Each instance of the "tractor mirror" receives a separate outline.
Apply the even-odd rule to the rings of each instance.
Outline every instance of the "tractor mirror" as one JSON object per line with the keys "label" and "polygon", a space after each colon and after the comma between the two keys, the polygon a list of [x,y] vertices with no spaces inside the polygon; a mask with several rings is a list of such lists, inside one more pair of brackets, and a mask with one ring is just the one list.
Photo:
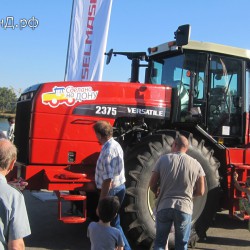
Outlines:
{"label": "tractor mirror", "polygon": [[188,44],[191,31],[191,26],[188,24],[180,26],[179,26],[177,30],[175,31],[177,32],[174,32],[175,37],[174,37],[176,40],[176,45],[180,47],[184,45],[187,45]]}
{"label": "tractor mirror", "polygon": [[113,51],[113,49],[109,49],[111,50],[107,53],[104,54],[107,55],[106,64],[108,65],[110,62],[112,57]]}

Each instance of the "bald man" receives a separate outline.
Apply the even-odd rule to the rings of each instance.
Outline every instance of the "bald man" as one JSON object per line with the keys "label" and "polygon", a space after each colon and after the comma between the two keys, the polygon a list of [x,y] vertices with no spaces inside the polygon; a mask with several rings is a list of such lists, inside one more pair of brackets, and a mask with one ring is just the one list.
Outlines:
{"label": "bald man", "polygon": [[0,222],[0,249],[17,250],[24,250],[25,246],[23,238],[31,234],[24,198],[21,192],[12,186],[7,183],[6,176],[14,167],[17,155],[17,150],[14,144],[6,139],[0,139]]}
{"label": "bald man", "polygon": [[186,154],[189,145],[186,137],[181,135],[176,138],[172,146],[172,152],[168,154],[161,156],[154,167],[149,184],[150,189],[154,192],[158,199],[156,207],[156,236],[154,250],[164,250],[165,248],[172,224],[174,223],[175,233],[175,250],[186,250],[188,246],[188,242],[191,230],[191,224],[193,209],[193,197],[203,195],[205,190],[204,179],[205,174],[199,162],[195,159]]}

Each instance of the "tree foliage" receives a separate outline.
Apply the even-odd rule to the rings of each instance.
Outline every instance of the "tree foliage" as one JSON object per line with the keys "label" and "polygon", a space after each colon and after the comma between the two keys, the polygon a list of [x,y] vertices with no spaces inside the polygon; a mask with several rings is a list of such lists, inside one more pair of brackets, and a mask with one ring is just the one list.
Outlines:
{"label": "tree foliage", "polygon": [[0,112],[4,113],[8,112],[11,113],[15,113],[16,107],[17,97],[15,92],[13,88],[1,87],[0,88]]}

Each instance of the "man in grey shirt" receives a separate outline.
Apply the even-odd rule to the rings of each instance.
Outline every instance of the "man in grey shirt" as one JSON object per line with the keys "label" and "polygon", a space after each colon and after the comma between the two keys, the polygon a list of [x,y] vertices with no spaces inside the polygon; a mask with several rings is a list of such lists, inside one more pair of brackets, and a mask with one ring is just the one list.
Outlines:
{"label": "man in grey shirt", "polygon": [[15,146],[9,140],[5,139],[1,139],[0,142],[0,250],[6,250],[4,249],[13,250],[25,250],[25,245],[23,239],[23,237],[30,235],[31,232],[25,204],[24,198],[21,192],[7,183],[6,176],[14,167],[17,155],[17,150]]}
{"label": "man in grey shirt", "polygon": [[157,162],[152,174],[149,184],[150,189],[158,196],[158,201],[156,207],[156,236],[154,250],[164,250],[165,248],[172,224],[174,223],[175,231],[175,250],[186,250],[191,230],[191,224],[193,208],[193,197],[196,196],[203,195],[205,190],[204,179],[205,174],[201,166],[198,161],[186,154],[188,147],[188,139],[181,135],[176,138],[172,146],[172,152],[161,157]]}

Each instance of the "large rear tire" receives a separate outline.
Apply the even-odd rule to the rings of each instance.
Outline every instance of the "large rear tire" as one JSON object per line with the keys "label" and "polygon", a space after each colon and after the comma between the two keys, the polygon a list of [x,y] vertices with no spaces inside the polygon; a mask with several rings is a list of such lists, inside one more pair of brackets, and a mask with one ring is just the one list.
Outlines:
{"label": "large rear tire", "polygon": [[[155,223],[153,211],[154,209],[154,197],[148,186],[154,165],[161,156],[171,151],[171,146],[175,138],[179,133],[175,131],[168,131],[161,134],[152,135],[145,138],[128,152],[125,157],[126,179],[127,190],[126,194],[121,218],[123,227],[130,242],[134,247],[142,245],[150,249],[152,248],[154,237],[155,239]],[[217,210],[217,206],[219,199],[215,200],[214,196],[218,196],[220,190],[219,185],[218,162],[213,156],[213,151],[207,149],[204,145],[203,141],[199,142],[190,134],[184,134],[188,137],[189,143],[189,149],[186,153],[198,160],[202,166],[206,174],[206,191],[204,196],[195,198],[194,203],[194,207],[192,223],[192,231],[189,244],[193,247],[198,238],[205,234]],[[169,247],[174,247],[174,234],[170,234]],[[213,196],[212,200],[210,192]]]}

